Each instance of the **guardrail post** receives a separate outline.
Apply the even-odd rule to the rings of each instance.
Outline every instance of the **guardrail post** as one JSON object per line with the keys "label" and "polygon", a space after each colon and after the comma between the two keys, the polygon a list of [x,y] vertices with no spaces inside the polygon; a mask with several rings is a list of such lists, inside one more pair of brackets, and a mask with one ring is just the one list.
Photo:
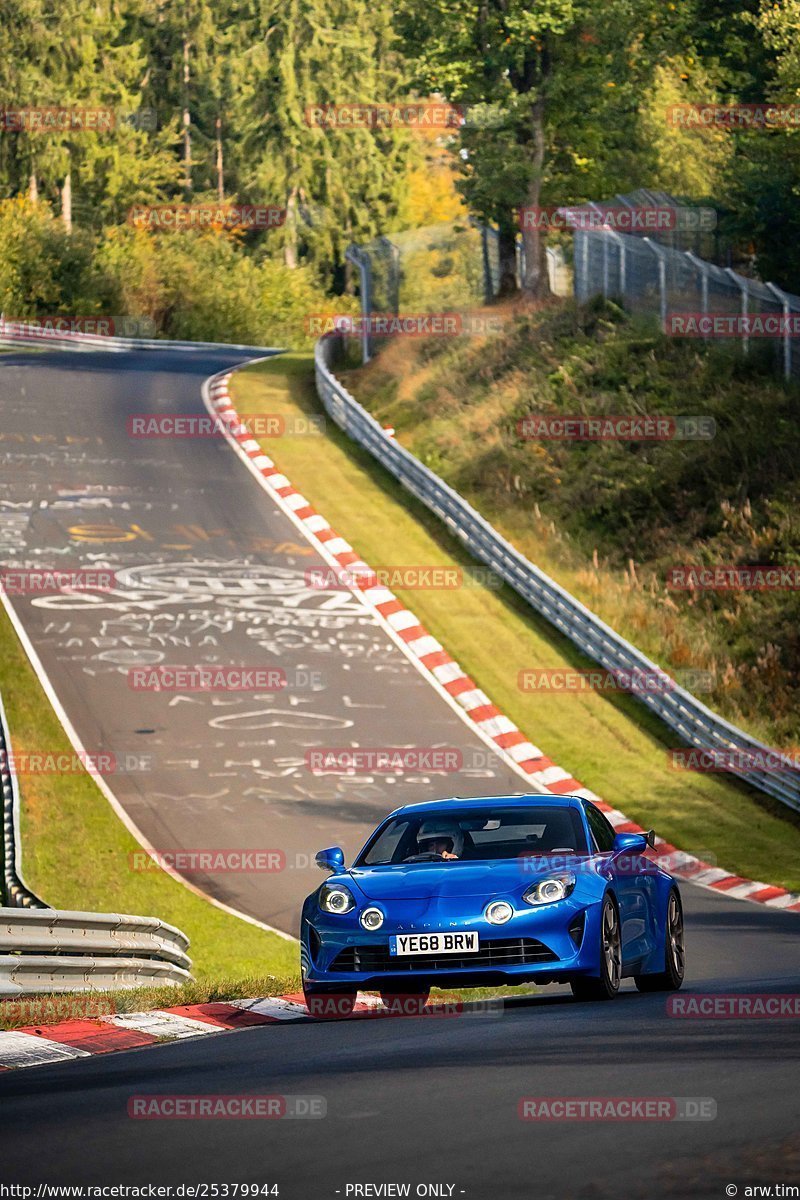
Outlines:
{"label": "guardrail post", "polygon": [[789,322],[791,311],[791,305],[790,296],[775,285],[767,281],[766,286],[776,297],[782,305],[782,312],[785,323],[783,338],[783,373],[786,380],[791,379],[792,369],[792,358]]}
{"label": "guardrail post", "polygon": [[[691,251],[684,251],[686,257],[700,274],[701,284],[701,310],[703,315],[707,317],[709,310],[708,265]],[[709,335],[704,333],[704,339],[709,340]]]}
{"label": "guardrail post", "polygon": [[747,331],[747,318],[749,310],[749,292],[746,279],[740,276],[730,268],[725,268],[726,273],[734,282],[739,289],[741,298],[740,299],[741,314],[744,319],[743,325],[742,342],[742,350],[745,355],[749,354],[749,335]]}
{"label": "guardrail post", "polygon": [[[587,230],[576,229],[573,238],[574,253],[573,272],[573,287],[575,298],[579,302],[589,299],[589,234]],[[580,261],[580,269],[577,269],[578,258]]]}
{"label": "guardrail post", "polygon": [[[624,301],[626,289],[626,253],[624,236],[613,230],[607,230],[605,234],[605,238],[611,238],[618,250],[618,257],[619,267],[618,274],[620,299]],[[606,287],[607,281],[604,276],[604,290]],[[604,274],[605,272],[606,263],[604,256]],[[607,297],[607,291],[604,291]]]}
{"label": "guardrail post", "polygon": [[667,333],[667,298],[666,275],[666,255],[664,250],[645,236],[642,240],[656,256],[658,263],[659,295],[659,307],[661,327],[663,332]]}

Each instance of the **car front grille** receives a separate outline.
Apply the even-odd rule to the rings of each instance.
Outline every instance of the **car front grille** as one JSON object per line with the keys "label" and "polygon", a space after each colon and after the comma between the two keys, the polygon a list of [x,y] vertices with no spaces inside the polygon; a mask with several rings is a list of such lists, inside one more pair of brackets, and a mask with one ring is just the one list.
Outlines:
{"label": "car front grille", "polygon": [[481,943],[478,953],[463,955],[416,955],[412,957],[391,956],[387,944],[364,944],[347,947],[337,955],[329,969],[333,971],[368,973],[388,972],[393,974],[416,970],[467,970],[484,967],[504,968],[508,966],[555,962],[559,959],[547,946],[535,939],[526,937],[488,940]]}

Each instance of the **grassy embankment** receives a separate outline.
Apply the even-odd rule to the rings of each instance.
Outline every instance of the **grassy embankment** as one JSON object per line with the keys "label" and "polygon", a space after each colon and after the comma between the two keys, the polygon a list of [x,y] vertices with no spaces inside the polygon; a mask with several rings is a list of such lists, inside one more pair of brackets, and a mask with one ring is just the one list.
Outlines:
{"label": "grassy embankment", "polygon": [[[571,303],[520,314],[506,307],[504,334],[479,342],[467,338],[388,345],[366,369],[347,373],[352,391],[383,423],[395,426],[399,440],[459,491],[528,556],[652,658],[672,672],[704,670],[712,689],[701,697],[718,712],[772,745],[800,754],[800,592],[793,590],[686,592],[668,586],[669,570],[681,565],[800,565],[800,388],[786,385],[774,372],[774,345],[753,344],[750,358],[693,340],[670,339],[607,304],[578,309]],[[523,438],[517,424],[530,413],[593,416],[644,414],[712,417],[717,433],[708,440],[566,442]]]}

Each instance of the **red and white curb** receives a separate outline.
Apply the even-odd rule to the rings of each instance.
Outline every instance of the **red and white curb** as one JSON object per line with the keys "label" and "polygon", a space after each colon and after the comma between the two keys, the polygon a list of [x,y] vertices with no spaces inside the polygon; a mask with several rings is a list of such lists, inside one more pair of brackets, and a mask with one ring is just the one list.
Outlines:
{"label": "red and white curb", "polygon": [[[298,993],[283,996],[179,1006],[162,1010],[104,1015],[95,1019],[78,1019],[51,1025],[28,1026],[12,1031],[0,1032],[0,1072],[27,1067],[43,1065],[238,1029],[294,1021],[316,1021],[321,1019],[309,1013],[302,996]],[[354,1016],[387,1017],[391,1015],[378,998],[368,995],[359,998],[353,1011]],[[429,1012],[436,1016],[437,1006],[431,1005]]]}
{"label": "red and white curb", "polygon": [[[541,792],[585,797],[597,805],[619,832],[643,832],[641,827],[593,793],[530,741],[510,719],[506,717],[400,600],[386,586],[369,584],[370,567],[290,482],[253,436],[234,406],[229,393],[230,371],[207,380],[202,393],[209,413],[218,418],[224,433],[267,492],[330,565],[343,571],[343,584],[359,597],[407,656],[484,741],[523,778]],[[692,883],[732,896],[791,911],[800,911],[800,894],[737,876],[678,849],[658,837],[653,853],[670,872]]]}

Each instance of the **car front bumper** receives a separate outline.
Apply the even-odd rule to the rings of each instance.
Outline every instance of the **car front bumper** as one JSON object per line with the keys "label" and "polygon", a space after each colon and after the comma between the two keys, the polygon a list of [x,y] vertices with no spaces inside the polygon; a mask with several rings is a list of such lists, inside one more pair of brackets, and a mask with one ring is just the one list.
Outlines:
{"label": "car front bumper", "polygon": [[[482,911],[440,914],[438,919],[394,921],[387,919],[379,931],[364,931],[354,914],[333,917],[318,910],[312,916],[304,915],[301,940],[303,977],[308,985],[366,990],[398,988],[407,991],[431,987],[472,987],[517,984],[532,980],[546,983],[598,972],[600,905],[570,898],[527,911],[517,911],[505,925],[489,924]],[[389,954],[389,936],[400,933],[478,931],[479,953],[397,957]]]}

